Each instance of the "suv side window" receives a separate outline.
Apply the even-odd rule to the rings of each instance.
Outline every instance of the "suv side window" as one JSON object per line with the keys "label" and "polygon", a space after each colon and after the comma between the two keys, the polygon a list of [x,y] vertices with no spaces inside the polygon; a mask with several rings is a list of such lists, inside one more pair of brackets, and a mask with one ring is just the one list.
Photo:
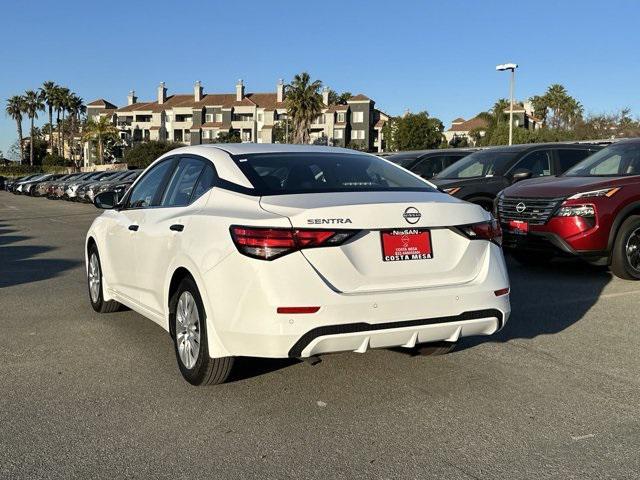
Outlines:
{"label": "suv side window", "polygon": [[161,202],[161,206],[185,206],[189,204],[198,179],[205,165],[204,161],[194,158],[184,157],[180,159],[177,167],[174,171],[166,189],[163,198]]}
{"label": "suv side window", "polygon": [[519,169],[526,169],[532,172],[532,178],[535,177],[546,176],[551,175],[551,152],[548,150],[538,150],[528,154],[516,164],[512,171],[512,173]]}
{"label": "suv side window", "polygon": [[559,163],[559,168],[561,170],[557,173],[562,173],[564,172],[589,156],[593,153],[595,153],[591,150],[585,149],[558,149],[556,151],[558,155]]}
{"label": "suv side window", "polygon": [[147,208],[153,206],[158,206],[159,198],[167,177],[172,171],[175,164],[175,158],[163,161],[155,166],[145,174],[135,186],[128,198],[126,208]]}
{"label": "suv side window", "polygon": [[446,168],[468,155],[464,154],[459,154],[457,155],[449,155],[445,157],[444,158],[444,168]]}
{"label": "suv side window", "polygon": [[412,172],[424,178],[429,179],[438,173],[443,169],[443,156],[431,156],[421,160],[415,165],[411,169]]}

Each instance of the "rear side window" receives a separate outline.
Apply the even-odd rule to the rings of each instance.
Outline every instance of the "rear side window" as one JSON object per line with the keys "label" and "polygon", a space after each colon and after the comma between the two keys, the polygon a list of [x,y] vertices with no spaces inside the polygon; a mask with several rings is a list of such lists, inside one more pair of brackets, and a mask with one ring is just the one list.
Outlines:
{"label": "rear side window", "polygon": [[546,176],[551,175],[551,158],[550,151],[546,150],[538,150],[530,153],[517,163],[513,171],[520,169],[525,169],[532,172],[532,177]]}
{"label": "rear side window", "polygon": [[203,161],[193,158],[182,158],[179,162],[177,167],[174,171],[168,185],[161,202],[161,206],[185,206],[189,204],[198,179],[205,165]]}
{"label": "rear side window", "polygon": [[589,150],[583,149],[578,150],[564,149],[557,150],[559,162],[560,173],[564,172],[586,158],[594,152]]}
{"label": "rear side window", "polygon": [[213,185],[215,177],[215,172],[213,166],[207,161],[204,168],[197,182],[192,200],[192,201],[198,198],[208,191]]}
{"label": "rear side window", "polygon": [[432,156],[421,160],[410,170],[424,178],[429,179],[436,175],[438,173],[444,168],[443,164],[445,157],[441,156]]}
{"label": "rear side window", "polygon": [[175,162],[174,160],[166,160],[156,165],[143,176],[135,186],[130,195],[127,204],[127,208],[145,208],[156,205],[160,194],[160,190],[164,184],[167,176],[173,169]]}
{"label": "rear side window", "polygon": [[304,193],[375,191],[435,191],[428,184],[412,175],[403,169],[372,155],[324,153],[276,153],[240,156],[235,159],[244,173],[254,186],[259,195],[274,195]]}

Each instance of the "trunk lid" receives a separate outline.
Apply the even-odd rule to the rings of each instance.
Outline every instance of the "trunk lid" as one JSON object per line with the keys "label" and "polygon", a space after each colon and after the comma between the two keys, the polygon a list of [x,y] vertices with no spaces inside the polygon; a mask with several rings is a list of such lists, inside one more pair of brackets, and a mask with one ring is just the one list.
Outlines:
{"label": "trunk lid", "polygon": [[[438,192],[355,192],[351,193],[323,193],[261,197],[261,205],[263,209],[289,218],[293,227],[333,230],[346,229],[359,230],[358,234],[342,245],[301,250],[304,256],[323,279],[337,291],[344,293],[359,293],[432,287],[465,283],[474,279],[479,274],[487,242],[470,240],[447,227],[487,221],[491,216],[480,207]],[[431,238],[432,258],[413,260],[383,261],[382,230],[411,231],[429,229]]]}

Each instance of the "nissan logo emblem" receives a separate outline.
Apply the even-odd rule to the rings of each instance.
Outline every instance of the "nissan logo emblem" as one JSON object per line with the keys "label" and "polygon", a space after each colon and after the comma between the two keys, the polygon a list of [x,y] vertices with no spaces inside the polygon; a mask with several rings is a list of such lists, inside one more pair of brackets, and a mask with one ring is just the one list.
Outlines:
{"label": "nissan logo emblem", "polygon": [[403,214],[403,218],[410,224],[415,224],[419,221],[421,217],[421,213],[414,207],[410,207],[406,208]]}
{"label": "nissan logo emblem", "polygon": [[519,202],[515,207],[517,212],[520,213],[524,212],[526,208],[526,207],[525,203],[521,202]]}

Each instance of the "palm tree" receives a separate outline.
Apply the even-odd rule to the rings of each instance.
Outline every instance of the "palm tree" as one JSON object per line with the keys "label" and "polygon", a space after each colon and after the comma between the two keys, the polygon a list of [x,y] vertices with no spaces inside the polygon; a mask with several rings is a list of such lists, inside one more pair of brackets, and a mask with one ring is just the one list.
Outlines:
{"label": "palm tree", "polygon": [[38,112],[44,110],[44,100],[41,92],[32,90],[26,91],[24,96],[25,104],[25,109],[30,121],[30,165],[34,165],[34,140],[35,136],[34,119],[38,117]]}
{"label": "palm tree", "polygon": [[7,100],[6,109],[6,114],[16,121],[17,130],[20,150],[20,163],[22,164],[24,157],[24,152],[23,137],[22,124],[23,114],[26,110],[25,106],[24,97],[18,95],[14,95]]}
{"label": "palm tree", "polygon": [[88,141],[96,140],[98,143],[98,155],[100,164],[104,163],[104,140],[111,139],[117,140],[118,136],[118,130],[110,121],[107,117],[102,117],[97,121],[90,119],[85,124],[83,135],[83,140]]}
{"label": "palm tree", "polygon": [[58,119],[58,125],[59,133],[58,131],[60,150],[61,148],[61,155],[64,156],[65,154],[64,142],[65,140],[65,115],[68,110],[69,106],[69,102],[71,93],[69,89],[65,87],[60,87],[58,90],[58,104],[59,110],[62,114],[62,119],[61,123]]}
{"label": "palm tree", "polygon": [[51,153],[54,153],[53,148],[53,112],[55,101],[55,97],[57,88],[59,88],[55,82],[51,81],[45,81],[40,89],[44,97],[47,107],[48,111],[49,125],[49,146],[51,150]]}
{"label": "palm tree", "polygon": [[309,128],[314,119],[321,113],[323,106],[322,97],[319,91],[322,86],[322,82],[318,80],[311,82],[310,75],[306,72],[295,75],[291,84],[287,86],[285,102],[287,109],[287,117],[292,119],[295,143],[309,143]]}
{"label": "palm tree", "polygon": [[74,93],[70,93],[68,104],[70,124],[70,141],[69,141],[72,159],[75,161],[75,149],[74,138],[75,134],[78,130],[80,116],[86,112],[86,107],[83,102],[83,99]]}

